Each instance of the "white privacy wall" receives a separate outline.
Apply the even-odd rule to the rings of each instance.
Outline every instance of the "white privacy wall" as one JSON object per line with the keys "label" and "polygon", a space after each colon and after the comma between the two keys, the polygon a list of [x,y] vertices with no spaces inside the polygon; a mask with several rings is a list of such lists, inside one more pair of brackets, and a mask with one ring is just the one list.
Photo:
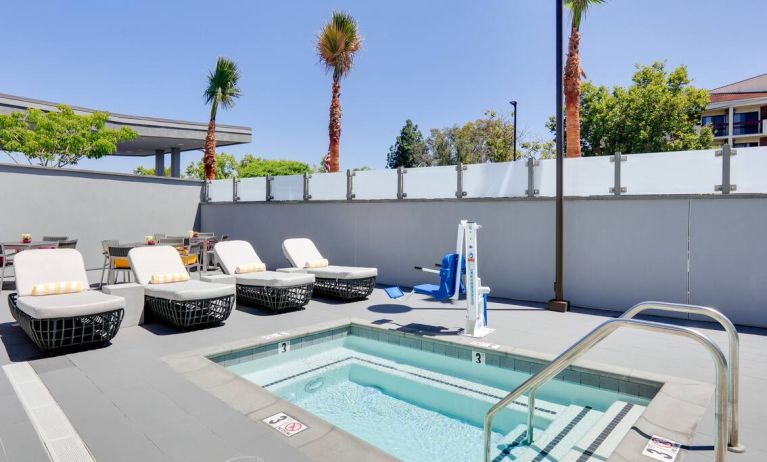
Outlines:
{"label": "white privacy wall", "polygon": [[[767,198],[696,196],[688,198],[602,198],[565,200],[565,296],[576,306],[621,311],[642,300],[706,304],[719,308],[737,323],[767,327],[767,268],[767,247],[764,236],[767,225]],[[514,200],[477,200],[283,203],[202,204],[203,230],[229,234],[231,238],[249,240],[271,268],[288,266],[279,245],[287,237],[310,237],[333,264],[379,267],[379,283],[408,286],[433,280],[433,276],[413,270],[413,266],[430,266],[455,247],[457,221],[465,217],[483,225],[479,235],[480,276],[492,289],[491,296],[544,303],[553,296],[554,270],[554,200],[545,199]]]}
{"label": "white privacy wall", "polygon": [[[199,226],[199,205],[201,182],[167,178],[145,177],[62,169],[39,168],[0,164],[0,241],[19,241],[21,233],[31,233],[34,240],[41,240],[44,235],[65,235],[79,240],[77,248],[84,256],[87,268],[101,268],[103,261],[100,241],[111,239],[127,242],[143,241],[143,236],[160,232],[171,234],[182,233]],[[90,276],[92,281],[98,280],[99,271],[91,271]]]}

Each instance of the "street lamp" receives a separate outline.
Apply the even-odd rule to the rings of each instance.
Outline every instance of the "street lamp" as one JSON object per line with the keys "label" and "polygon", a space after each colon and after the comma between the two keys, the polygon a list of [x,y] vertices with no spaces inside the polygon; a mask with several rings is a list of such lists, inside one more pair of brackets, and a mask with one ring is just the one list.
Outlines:
{"label": "street lamp", "polygon": [[514,110],[513,120],[514,130],[514,141],[513,156],[513,160],[516,161],[517,159],[517,101],[510,101],[510,104],[513,106]]}

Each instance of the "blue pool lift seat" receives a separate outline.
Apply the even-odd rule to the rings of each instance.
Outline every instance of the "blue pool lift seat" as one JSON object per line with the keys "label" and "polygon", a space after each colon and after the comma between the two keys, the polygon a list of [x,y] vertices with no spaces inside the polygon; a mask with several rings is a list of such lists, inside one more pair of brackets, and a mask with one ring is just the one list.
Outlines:
{"label": "blue pool lift seat", "polygon": [[[438,301],[442,301],[451,297],[455,294],[456,286],[455,288],[456,273],[458,266],[458,253],[450,253],[443,257],[439,272],[440,278],[439,284],[424,284],[416,285],[413,289],[415,293],[426,295],[431,297]],[[466,262],[464,256],[461,259],[461,275],[465,275],[466,269]],[[461,277],[460,282],[459,293],[464,294],[465,290],[463,279]]]}

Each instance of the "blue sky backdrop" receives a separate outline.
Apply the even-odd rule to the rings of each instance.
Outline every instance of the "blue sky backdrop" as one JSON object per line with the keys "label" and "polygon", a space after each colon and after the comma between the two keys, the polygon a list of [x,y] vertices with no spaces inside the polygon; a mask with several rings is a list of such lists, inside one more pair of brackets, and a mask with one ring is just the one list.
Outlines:
{"label": "blue sky backdrop", "polygon": [[[416,0],[186,1],[3,1],[3,46],[0,50],[0,92],[123,113],[207,122],[210,113],[202,98],[207,72],[219,54],[233,58],[241,65],[243,96],[232,110],[219,112],[218,123],[251,126],[254,133],[253,144],[223,149],[239,157],[249,152],[266,158],[295,159],[316,165],[327,150],[327,128],[331,81],[314,54],[314,36],[334,10],[350,11],[357,19],[366,42],[349,78],[342,85],[343,128],[341,152],[342,168],[365,166],[383,168],[387,151],[407,118],[413,119],[423,131],[476,119],[487,109],[510,112],[508,100],[519,100],[519,127],[532,136],[550,136],[543,125],[554,112],[554,2],[544,0],[420,1]],[[711,88],[766,72],[763,54],[764,0],[740,0],[726,3],[719,0],[613,0],[590,11],[583,25],[582,60],[587,77],[602,85],[628,85],[635,64],[664,60],[671,66],[686,64],[696,85]],[[82,162],[80,167],[129,172],[138,165],[153,166],[153,158],[112,158]],[[182,154],[183,165],[202,156],[200,151]]]}

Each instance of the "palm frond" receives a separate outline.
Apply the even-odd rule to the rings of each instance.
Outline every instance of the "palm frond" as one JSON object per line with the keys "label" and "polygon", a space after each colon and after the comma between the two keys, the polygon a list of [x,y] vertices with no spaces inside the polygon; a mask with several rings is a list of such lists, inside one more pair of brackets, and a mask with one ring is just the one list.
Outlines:
{"label": "palm frond", "polygon": [[320,59],[329,71],[333,71],[335,78],[345,77],[350,71],[353,65],[355,54],[361,49],[362,41],[356,21],[349,13],[341,12],[334,12],[331,19],[317,35],[317,43],[316,50]]}
{"label": "palm frond", "polygon": [[572,26],[574,29],[579,30],[581,21],[585,15],[590,6],[602,4],[606,3],[606,0],[564,0],[567,7],[571,10]]}
{"label": "palm frond", "polygon": [[208,77],[208,87],[204,90],[204,95],[207,104],[220,105],[227,109],[233,106],[236,99],[241,96],[241,91],[237,85],[240,77],[240,73],[236,62],[230,59],[223,57],[219,57],[214,70],[209,72]]}

